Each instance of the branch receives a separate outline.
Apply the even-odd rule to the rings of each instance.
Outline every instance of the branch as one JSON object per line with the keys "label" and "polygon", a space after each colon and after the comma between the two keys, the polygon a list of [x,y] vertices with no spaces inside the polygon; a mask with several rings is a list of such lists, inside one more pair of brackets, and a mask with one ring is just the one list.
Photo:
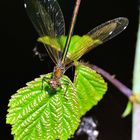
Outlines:
{"label": "branch", "polygon": [[99,73],[105,78],[109,81],[120,91],[126,96],[129,98],[131,97],[132,93],[132,91],[122,83],[113,76],[109,74],[109,73],[102,69],[94,65],[91,67],[91,68],[95,70]]}

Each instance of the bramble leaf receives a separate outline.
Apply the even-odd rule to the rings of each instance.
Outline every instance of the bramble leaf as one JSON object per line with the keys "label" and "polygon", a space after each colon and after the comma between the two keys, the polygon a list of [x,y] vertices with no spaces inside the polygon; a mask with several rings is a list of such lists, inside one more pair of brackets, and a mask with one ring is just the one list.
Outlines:
{"label": "bramble leaf", "polygon": [[103,97],[103,96],[107,90],[107,85],[104,80],[101,76],[102,75],[96,74],[98,73],[94,70],[81,63],[77,62],[75,62],[76,69],[75,72],[75,76],[74,83],[78,96],[80,107],[81,115],[83,115],[99,102]]}
{"label": "bramble leaf", "polygon": [[78,99],[73,85],[69,78],[67,76],[63,76],[61,84],[62,88],[58,87],[56,90],[52,90],[48,84],[47,82],[43,83],[43,90],[42,87],[42,79],[44,76],[50,79],[51,74],[46,74],[48,75],[43,75],[39,78],[35,79],[34,81],[28,82],[26,87],[19,89],[16,94],[14,94],[11,98],[8,106],[9,106],[7,117],[7,124],[11,124],[12,126],[12,134],[14,135],[14,139],[17,140],[36,140],[56,140],[54,139],[67,140],[72,135],[73,135],[78,126],[80,119],[80,113]]}
{"label": "bramble leaf", "polygon": [[[63,75],[61,81],[61,86],[54,90],[49,86],[47,81],[49,81],[51,74],[42,75],[40,78],[36,78],[34,81],[28,82],[26,87],[19,89],[16,94],[14,94],[10,100],[8,112],[7,117],[7,124],[12,124],[12,132],[15,140],[29,139],[54,140],[58,139],[62,140],[66,140],[71,137],[74,133],[79,125],[80,119],[83,115],[101,100],[107,89],[107,86],[102,77],[93,70],[86,66],[76,61],[76,71],[75,73],[74,86],[67,76]],[[44,76],[48,80],[44,83],[43,81],[43,89],[42,86],[42,80]]]}

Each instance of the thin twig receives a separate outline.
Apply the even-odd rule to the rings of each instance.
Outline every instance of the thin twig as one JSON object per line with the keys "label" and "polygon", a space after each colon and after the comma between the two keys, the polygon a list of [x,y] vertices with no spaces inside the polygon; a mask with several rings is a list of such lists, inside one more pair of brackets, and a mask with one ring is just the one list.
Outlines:
{"label": "thin twig", "polygon": [[109,74],[109,73],[102,69],[94,65],[93,64],[91,68],[95,70],[99,73],[109,81],[116,87],[117,87],[117,89],[123,93],[123,94],[129,98],[132,94],[132,91],[122,83],[113,76]]}

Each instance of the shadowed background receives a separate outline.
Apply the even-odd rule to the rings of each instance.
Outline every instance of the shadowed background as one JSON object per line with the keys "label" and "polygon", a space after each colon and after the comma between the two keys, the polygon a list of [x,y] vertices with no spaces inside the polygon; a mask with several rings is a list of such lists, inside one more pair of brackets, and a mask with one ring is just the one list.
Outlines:
{"label": "shadowed background", "polygon": [[[16,0],[12,1],[1,1],[0,8],[0,18],[1,16],[0,25],[1,41],[0,46],[1,68],[1,81],[0,106],[1,104],[0,116],[1,120],[0,125],[0,136],[2,140],[8,140],[12,139],[10,132],[10,125],[5,125],[5,119],[8,101],[11,95],[15,93],[18,89],[24,86],[26,82],[30,81],[37,77],[41,74],[51,72],[54,66],[48,55],[45,60],[46,61],[41,62],[37,57],[35,57],[32,50],[36,44],[36,40],[38,36],[29,19],[27,15],[23,6],[23,0]],[[128,27],[125,31],[115,38],[98,47],[82,57],[82,60],[87,61],[92,64],[95,64],[100,67],[112,74],[115,74],[118,79],[131,88],[132,84],[132,78],[133,66],[135,47],[137,28],[138,16],[138,1],[136,0],[131,1],[123,0],[115,0],[117,1],[109,0],[104,1],[98,0],[82,0],[80,9],[75,28],[74,34],[78,34],[81,35],[85,34],[93,28],[102,23],[108,20],[118,17],[122,16],[128,18],[130,23]],[[131,115],[124,119],[121,118],[121,115],[125,108],[127,100],[118,90],[109,83],[108,84],[109,88],[107,93],[99,104],[86,114],[86,116],[92,116],[98,122],[98,126],[99,134],[98,140],[131,140]],[[66,25],[66,30],[68,33],[68,29],[71,18],[74,1],[68,0],[58,0],[64,14]],[[84,137],[79,139],[87,140]]]}

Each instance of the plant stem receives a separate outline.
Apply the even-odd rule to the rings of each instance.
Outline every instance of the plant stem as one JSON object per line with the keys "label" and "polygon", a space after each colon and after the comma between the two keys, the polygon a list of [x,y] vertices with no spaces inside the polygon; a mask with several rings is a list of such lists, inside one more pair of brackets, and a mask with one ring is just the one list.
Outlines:
{"label": "plant stem", "polygon": [[[134,68],[133,75],[133,86],[132,91],[134,95],[140,96],[140,22],[139,22],[139,26],[137,38],[137,42],[135,56]],[[140,140],[140,106],[139,104],[135,104],[134,102],[133,107],[133,113],[132,124],[133,122],[132,127],[132,140]],[[139,15],[139,19],[140,21],[140,13]]]}
{"label": "plant stem", "polygon": [[99,73],[109,81],[116,87],[119,89],[117,90],[120,90],[123,94],[129,98],[132,94],[132,91],[122,83],[113,76],[109,74],[109,73],[102,69],[94,65],[93,64],[92,69],[93,69],[95,70]]}

